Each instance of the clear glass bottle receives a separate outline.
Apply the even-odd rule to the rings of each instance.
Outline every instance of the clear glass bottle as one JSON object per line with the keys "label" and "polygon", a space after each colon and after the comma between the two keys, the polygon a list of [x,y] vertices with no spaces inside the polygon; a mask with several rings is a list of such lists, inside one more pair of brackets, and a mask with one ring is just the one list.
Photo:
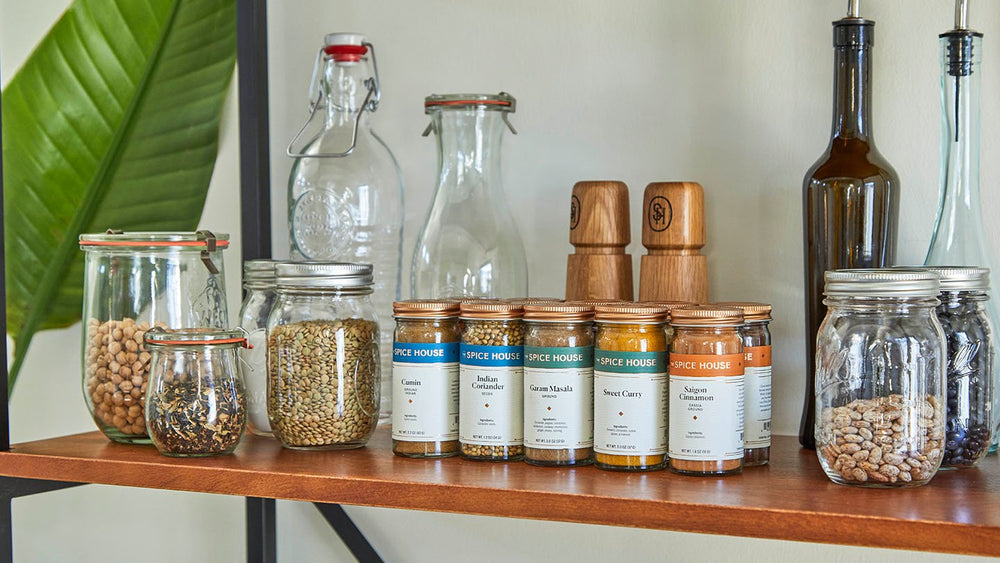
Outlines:
{"label": "clear glass bottle", "polygon": [[413,298],[470,297],[495,297],[508,298],[528,295],[528,275],[524,246],[505,197],[501,177],[501,143],[503,130],[508,127],[513,131],[506,116],[515,110],[515,99],[505,92],[497,95],[472,94],[432,95],[425,99],[425,112],[432,117],[427,132],[433,131],[437,137],[439,172],[434,200],[414,251],[411,279],[411,289]]}
{"label": "clear glass bottle", "polygon": [[594,334],[593,325],[594,307],[586,304],[551,302],[525,304],[524,373],[524,431],[525,461],[531,465],[546,466],[573,466],[591,464],[593,459],[593,409],[594,395],[593,376]]}
{"label": "clear glass bottle", "polygon": [[742,309],[710,305],[678,308],[671,311],[671,322],[674,328],[674,338],[670,346],[669,390],[669,470],[679,474],[699,476],[736,474],[742,472],[744,453],[744,392],[745,362],[743,336],[739,333],[744,321]]}
{"label": "clear glass bottle", "polygon": [[273,260],[248,260],[243,265],[243,286],[245,294],[240,313],[240,327],[246,331],[249,346],[239,350],[243,365],[244,380],[247,394],[248,429],[254,434],[262,436],[273,436],[267,414],[267,340],[266,333],[268,317],[276,300],[275,279],[275,267],[278,262]]}
{"label": "clear glass bottle", "polygon": [[[939,206],[932,239],[925,261],[925,265],[946,266],[979,266],[995,271],[993,251],[985,232],[980,203],[980,135],[982,34],[966,28],[964,21],[956,21],[956,28],[940,35],[941,71],[941,165]],[[993,442],[991,451],[995,451],[1000,434],[1000,398],[995,393],[992,426]],[[1000,326],[1000,303],[992,299],[986,304],[992,326]],[[1000,371],[996,364],[998,352],[994,341],[993,362],[993,388],[1000,388]]]}
{"label": "clear glass bottle", "polygon": [[83,313],[83,390],[88,409],[99,429],[111,440],[124,443],[150,443],[143,414],[148,386],[150,354],[146,348],[144,334],[153,327],[180,328],[203,327],[228,328],[223,252],[229,245],[228,234],[200,231],[196,233],[168,232],[114,232],[81,235],[79,243],[85,254]]}
{"label": "clear glass bottle", "polygon": [[247,422],[245,390],[236,351],[248,344],[243,331],[224,329],[190,329],[168,330],[154,328],[145,333],[145,341],[152,355],[149,369],[150,381],[145,410],[146,424],[153,443],[162,454],[175,457],[204,457],[231,453],[237,447]]}
{"label": "clear glass bottle", "polygon": [[940,304],[937,308],[937,316],[945,332],[948,354],[946,366],[947,376],[946,441],[941,469],[974,467],[987,452],[991,442],[992,396],[997,390],[991,385],[994,347],[991,323],[986,310],[988,300],[989,270],[975,267],[931,267],[927,269],[941,276]]}
{"label": "clear glass bottle", "polygon": [[455,456],[459,450],[459,349],[461,337],[459,318],[459,302],[447,300],[412,300],[393,303],[396,325],[393,353],[393,373],[394,398],[392,432],[392,452],[401,457],[424,458],[439,458]]}
{"label": "clear glass bottle", "polygon": [[947,359],[945,335],[935,312],[940,285],[937,273],[912,270],[844,270],[825,273],[828,313],[820,329],[815,360],[817,417],[814,430],[819,461],[829,478],[836,483],[872,487],[905,487],[925,484],[935,475],[942,460],[945,443],[945,366]]}
{"label": "clear glass bottle", "polygon": [[[286,153],[296,159],[291,170],[288,193],[288,220],[292,259],[370,263],[374,266],[375,291],[372,298],[383,328],[381,336],[382,364],[388,370],[391,363],[392,329],[392,302],[399,298],[403,214],[403,196],[401,174],[393,154],[372,129],[371,116],[377,109],[380,96],[380,85],[373,47],[362,34],[335,33],[325,36],[325,45],[319,52],[310,91],[311,117],[289,145]],[[381,394],[380,419],[387,423],[391,415],[391,382],[386,378]],[[309,138],[301,150],[294,148],[300,138]],[[316,131],[319,120],[322,116],[322,128]]]}
{"label": "clear glass bottle", "polygon": [[[827,150],[807,173],[804,182],[804,227],[806,323],[806,358],[812,358],[815,352],[815,337],[826,311],[823,301],[824,271],[851,268],[876,268],[890,266],[894,261],[899,210],[899,182],[897,174],[876,148],[872,137],[871,98],[872,57],[875,22],[860,18],[853,10],[847,17],[833,22],[833,40],[835,51],[834,101],[832,135]],[[815,413],[812,364],[807,360],[804,405],[799,434],[800,443],[805,447],[815,448],[813,430]]]}
{"label": "clear glass bottle", "polygon": [[594,465],[603,470],[637,472],[663,469],[667,464],[668,440],[668,345],[665,325],[670,311],[666,307],[632,303],[597,305],[595,317],[596,333],[594,359]]}
{"label": "clear glass bottle", "polygon": [[285,448],[308,450],[350,449],[364,446],[374,432],[378,419],[380,373],[378,324],[370,296],[373,290],[372,265],[328,262],[278,263],[276,270],[277,301],[268,320],[268,413],[272,431]]}

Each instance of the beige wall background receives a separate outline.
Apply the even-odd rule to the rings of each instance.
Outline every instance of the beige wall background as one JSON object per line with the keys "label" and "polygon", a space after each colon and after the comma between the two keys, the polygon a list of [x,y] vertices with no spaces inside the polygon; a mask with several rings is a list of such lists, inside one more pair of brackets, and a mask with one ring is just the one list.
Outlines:
{"label": "beige wall background", "polygon": [[[374,123],[401,163],[405,185],[404,280],[409,270],[410,254],[433,195],[436,157],[433,141],[419,137],[426,124],[421,102],[428,93],[508,91],[517,97],[516,136],[507,136],[504,147],[504,183],[528,250],[532,294],[561,295],[564,285],[570,187],[581,179],[620,179],[632,188],[633,261],[641,255],[639,220],[642,189],[650,181],[695,180],[706,188],[711,298],[765,300],[775,304],[774,428],[778,434],[796,434],[803,390],[801,183],[805,171],[826,147],[830,126],[833,53],[829,23],[845,13],[843,0],[661,0],[532,2],[528,0],[269,1],[269,30],[274,244],[279,257],[287,252],[285,201],[289,162],[283,148],[306,116],[306,92],[315,53],[325,32],[362,31],[377,45],[384,99]],[[353,507],[347,509],[383,556],[390,561],[483,560],[747,560],[806,559],[835,562],[867,558],[910,563],[973,560],[964,557],[556,523]],[[245,557],[242,498],[90,486],[16,500],[14,504],[15,558],[19,561],[103,561],[111,557],[155,561],[238,561]],[[952,27],[951,0],[881,0],[862,2],[862,14],[877,21],[874,92],[874,139],[902,178],[899,262],[921,262],[930,238],[938,195],[939,71],[937,34]],[[79,326],[37,336],[12,403],[12,439],[22,441],[92,430],[79,389]],[[995,3],[973,2],[972,25],[984,33],[983,206],[987,219],[1000,211],[996,155],[1000,147],[1000,11]],[[0,77],[4,85],[69,2],[65,0],[0,0]],[[282,561],[349,560],[350,556],[310,504],[278,502],[278,550]],[[202,226],[238,234],[238,118],[234,96],[226,109],[219,157]],[[239,244],[227,255],[231,315],[239,309]],[[986,229],[997,244],[1000,227],[989,221]]]}

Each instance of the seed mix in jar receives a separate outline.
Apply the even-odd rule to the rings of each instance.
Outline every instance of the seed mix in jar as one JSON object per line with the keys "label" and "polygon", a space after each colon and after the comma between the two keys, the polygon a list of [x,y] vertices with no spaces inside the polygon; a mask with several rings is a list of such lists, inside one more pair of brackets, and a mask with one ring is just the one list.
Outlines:
{"label": "seed mix in jar", "polygon": [[621,471],[643,471],[663,469],[667,458],[667,366],[668,352],[665,325],[668,315],[668,307],[629,303],[596,306],[595,323],[597,327],[594,364],[594,438],[595,466],[602,469]]}
{"label": "seed mix in jar", "polygon": [[398,456],[422,458],[448,457],[457,455],[459,448],[459,344],[461,339],[458,318],[460,308],[457,300],[412,300],[397,302],[393,305],[396,327],[394,338],[392,375],[393,383],[392,436],[393,452]]}
{"label": "seed mix in jar", "polygon": [[524,431],[525,459],[529,464],[545,466],[572,466],[592,463],[593,431],[593,307],[585,304],[550,302],[524,305],[525,329],[524,366]]}
{"label": "seed mix in jar", "polygon": [[475,460],[496,461],[510,461],[523,459],[523,348],[524,340],[523,309],[520,305],[501,301],[478,300],[461,302],[461,315],[463,330],[460,348],[460,424],[459,429],[462,457]]}

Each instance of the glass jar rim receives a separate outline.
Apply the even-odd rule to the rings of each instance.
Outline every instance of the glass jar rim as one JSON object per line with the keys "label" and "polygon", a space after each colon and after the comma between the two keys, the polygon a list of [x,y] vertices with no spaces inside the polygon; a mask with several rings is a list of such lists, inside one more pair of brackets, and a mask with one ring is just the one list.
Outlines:
{"label": "glass jar rim", "polygon": [[424,104],[426,114],[436,111],[451,109],[458,109],[479,108],[488,110],[514,113],[516,109],[516,99],[508,93],[502,92],[496,94],[483,94],[469,93],[447,94],[442,95],[432,94],[426,97]]}
{"label": "glass jar rim", "polygon": [[113,247],[128,248],[169,248],[199,250],[223,249],[229,246],[229,234],[205,231],[193,232],[137,231],[135,232],[113,232],[80,234],[79,239],[79,245],[84,250]]}
{"label": "glass jar rim", "polygon": [[162,327],[154,327],[144,334],[145,344],[154,348],[171,346],[184,347],[243,347],[248,346],[245,330],[237,329],[207,328],[194,328],[166,329]]}

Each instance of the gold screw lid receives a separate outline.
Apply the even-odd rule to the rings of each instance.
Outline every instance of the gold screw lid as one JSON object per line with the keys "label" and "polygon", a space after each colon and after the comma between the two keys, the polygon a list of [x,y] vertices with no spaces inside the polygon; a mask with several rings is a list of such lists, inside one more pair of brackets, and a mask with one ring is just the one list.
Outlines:
{"label": "gold screw lid", "polygon": [[564,302],[565,299],[548,297],[521,297],[517,298],[504,299],[503,301],[522,305],[541,303],[559,303]]}
{"label": "gold screw lid", "polygon": [[636,324],[665,323],[669,315],[669,309],[659,305],[626,302],[617,304],[607,304],[595,306],[595,321],[602,322]]}
{"label": "gold screw lid", "polygon": [[523,306],[519,304],[507,302],[499,300],[473,300],[471,301],[463,301],[460,305],[460,316],[464,319],[496,320],[515,319],[521,319],[523,315]]}
{"label": "gold screw lid", "polygon": [[743,311],[744,318],[746,322],[761,321],[768,321],[772,320],[771,316],[772,308],[770,304],[759,302],[740,302],[735,301],[731,302],[717,302],[712,304],[712,306],[737,308]]}
{"label": "gold screw lid", "polygon": [[573,302],[552,302],[548,303],[524,304],[524,320],[529,321],[554,322],[584,322],[593,320],[595,313],[594,307],[585,303]]}
{"label": "gold screw lid", "polygon": [[708,327],[719,326],[724,327],[738,326],[743,324],[744,318],[742,310],[738,308],[712,305],[677,308],[671,311],[671,323],[675,326]]}
{"label": "gold screw lid", "polygon": [[393,303],[393,313],[396,318],[445,318],[458,317],[460,310],[460,304],[458,300],[440,299],[420,299],[416,300],[398,301]]}

